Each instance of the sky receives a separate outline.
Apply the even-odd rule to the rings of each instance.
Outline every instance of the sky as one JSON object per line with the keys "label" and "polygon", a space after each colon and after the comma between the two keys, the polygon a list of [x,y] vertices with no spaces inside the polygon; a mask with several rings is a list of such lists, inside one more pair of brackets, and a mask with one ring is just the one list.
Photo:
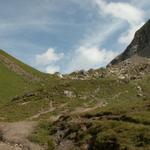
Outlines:
{"label": "sky", "polygon": [[87,70],[91,68],[98,68],[103,67],[108,64],[111,60],[123,51],[131,41],[133,39],[135,31],[141,27],[150,17],[150,4],[149,0],[76,0],[12,0],[0,0],[0,49],[4,50],[25,63],[41,71],[48,73],[60,72],[63,73],[68,73],[82,69]]}

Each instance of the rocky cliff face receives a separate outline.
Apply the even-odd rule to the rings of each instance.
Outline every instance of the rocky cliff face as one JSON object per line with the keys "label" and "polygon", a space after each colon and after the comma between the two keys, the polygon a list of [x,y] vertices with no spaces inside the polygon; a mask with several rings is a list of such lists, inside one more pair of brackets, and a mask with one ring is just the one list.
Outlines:
{"label": "rocky cliff face", "polygon": [[149,19],[146,24],[141,27],[135,34],[134,38],[131,43],[122,54],[121,54],[110,62],[108,65],[109,66],[115,65],[119,63],[132,57],[133,56],[139,56],[143,57],[150,58],[150,19]]}

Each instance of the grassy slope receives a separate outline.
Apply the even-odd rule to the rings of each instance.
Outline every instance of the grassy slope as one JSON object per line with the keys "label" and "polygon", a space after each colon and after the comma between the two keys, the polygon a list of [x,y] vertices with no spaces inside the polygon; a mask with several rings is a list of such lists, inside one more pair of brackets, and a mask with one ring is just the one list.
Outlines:
{"label": "grassy slope", "polygon": [[[45,96],[44,95],[44,87],[42,86],[46,86],[47,82],[49,82],[51,87],[55,82],[56,78],[54,77],[40,72],[25,64],[18,60],[1,50],[0,51],[0,55],[4,56],[15,63],[17,65],[27,72],[41,80],[32,80],[19,75],[6,67],[3,63],[1,59],[0,62],[0,120],[5,120],[9,121],[22,120],[36,113],[42,109],[47,107],[49,102],[48,100],[46,101],[42,101],[47,97]],[[18,96],[19,101],[13,101],[13,97],[14,98]],[[31,102],[26,105],[22,105],[26,102]],[[35,96],[28,96],[28,94],[32,94]]]}
{"label": "grassy slope", "polygon": [[[32,81],[31,79],[23,78],[25,77],[21,76],[7,68],[3,63],[1,59],[0,61],[0,109],[0,116],[1,116],[3,120],[4,118],[2,117],[7,116],[7,109],[5,110],[9,104],[10,103],[11,108],[8,109],[8,111],[15,110],[14,107],[15,109],[14,105],[11,104],[12,99],[17,96],[22,95],[25,93],[28,93],[37,89],[38,88],[40,83],[36,81]],[[21,62],[8,54],[1,50],[0,51],[0,55],[2,55],[6,57],[10,60],[12,61],[23,69],[27,72],[39,78],[44,76],[45,75],[36,70]],[[12,108],[14,109],[11,109]]]}
{"label": "grassy slope", "polygon": [[[31,82],[26,79],[25,79],[21,76],[18,75],[14,72],[9,69],[3,64],[2,60],[0,60],[0,90],[1,92],[0,97],[0,101],[3,102],[10,98],[12,96],[14,96],[18,94],[23,90],[23,91],[31,87],[30,83]],[[43,74],[34,69],[27,65],[16,59],[10,55],[6,53],[2,50],[0,50],[0,55],[4,56],[15,63],[15,64],[19,66],[27,72],[32,74],[36,76],[39,76]]]}
{"label": "grassy slope", "polygon": [[[105,107],[99,108],[86,113],[79,113],[70,115],[66,114],[56,122],[51,123],[48,118],[53,114],[50,114],[45,117],[41,118],[41,122],[39,126],[30,138],[32,141],[37,142],[42,144],[46,144],[51,145],[48,147],[55,146],[51,139],[52,137],[57,136],[57,131],[65,134],[58,140],[62,141],[67,140],[71,140],[80,149],[87,145],[91,147],[91,149],[96,150],[100,149],[105,150],[115,150],[119,149],[126,150],[149,150],[150,148],[150,110],[149,108],[150,104],[150,77],[146,77],[140,81],[132,81],[129,83],[119,83],[113,79],[109,79],[105,80],[103,79],[87,81],[71,81],[64,84],[63,87],[59,86],[60,90],[61,88],[74,90],[78,93],[83,94],[83,93],[89,96],[88,100],[82,102],[79,97],[75,100],[71,100],[71,101],[66,109],[70,106],[73,111],[74,107],[83,106],[83,103],[88,103],[92,108],[94,102],[95,103],[98,101],[104,101],[108,103]],[[142,97],[137,96],[137,85],[139,85],[142,87],[144,96]],[[100,90],[95,95],[94,92],[100,85]],[[90,96],[93,95],[96,97],[96,100]],[[93,103],[89,103],[92,99]],[[47,121],[43,121],[47,118]]]}
{"label": "grassy slope", "polygon": [[2,55],[6,57],[15,63],[23,69],[29,73],[30,73],[36,76],[41,76],[42,73],[35,69],[25,64],[19,60],[13,57],[4,51],[2,50],[0,50],[0,55]]}
{"label": "grassy slope", "polygon": [[[53,105],[56,109],[52,112],[40,116],[40,121],[42,122],[30,138],[30,140],[40,143],[43,145],[46,144],[53,148],[52,137],[56,136],[58,127],[62,127],[60,129],[64,134],[64,138],[60,139],[61,141],[71,139],[75,145],[81,148],[87,144],[90,147],[92,142],[92,149],[112,150],[112,147],[107,147],[108,145],[113,146],[115,150],[118,148],[125,150],[126,149],[137,150],[150,149],[149,144],[150,146],[150,122],[149,118],[150,114],[150,101],[149,103],[150,95],[150,77],[145,77],[144,79],[137,81],[132,81],[128,83],[123,82],[119,82],[114,79],[102,79],[79,81],[67,79],[68,80],[61,80],[52,76],[44,75],[28,66],[15,59],[1,50],[0,53],[6,56],[15,62],[21,67],[27,71],[42,78],[45,79],[39,82],[32,82],[27,80],[6,68],[1,62],[0,65],[0,120],[13,121],[23,120],[39,112],[49,108],[49,103],[53,101]],[[92,107],[99,102],[103,102],[108,104],[104,107],[95,109],[89,112],[74,114],[67,116],[77,108],[84,107]],[[64,114],[63,118],[55,122],[49,122],[49,117],[54,116],[61,115]],[[64,90],[73,91],[77,97],[69,98],[64,95]],[[137,88],[138,84],[142,87],[144,96],[140,97],[137,96]],[[11,99],[18,94],[20,97],[14,101]],[[30,96],[26,95],[23,93],[34,93]],[[61,108],[61,104],[66,104],[65,106]],[[70,129],[66,134],[65,129]],[[85,129],[81,129],[84,125]]]}
{"label": "grassy slope", "polygon": [[9,99],[19,94],[23,91],[29,88],[29,84],[27,83],[26,83],[25,79],[24,79],[20,76],[6,68],[3,64],[0,63],[0,94],[1,92],[0,96],[0,100],[1,104],[4,103],[8,102]]}

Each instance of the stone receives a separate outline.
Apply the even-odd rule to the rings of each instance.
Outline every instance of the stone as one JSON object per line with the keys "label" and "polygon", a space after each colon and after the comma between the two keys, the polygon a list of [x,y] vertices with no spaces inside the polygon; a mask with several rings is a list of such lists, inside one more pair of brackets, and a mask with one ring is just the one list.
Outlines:
{"label": "stone", "polygon": [[76,96],[74,92],[72,91],[65,90],[64,93],[65,96],[69,98],[75,98]]}

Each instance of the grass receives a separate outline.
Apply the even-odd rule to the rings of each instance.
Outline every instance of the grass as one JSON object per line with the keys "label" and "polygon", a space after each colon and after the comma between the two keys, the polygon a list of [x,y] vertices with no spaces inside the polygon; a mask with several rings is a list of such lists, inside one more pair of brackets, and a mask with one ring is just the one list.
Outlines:
{"label": "grass", "polygon": [[[58,130],[64,135],[60,141],[71,140],[77,148],[82,149],[80,148],[86,145],[92,149],[90,150],[95,150],[99,149],[106,150],[150,150],[150,116],[150,76],[148,75],[142,79],[125,82],[111,78],[103,78],[86,80],[82,80],[60,79],[53,75],[43,74],[24,64],[2,51],[0,51],[0,55],[3,55],[10,59],[22,68],[35,76],[40,77],[41,80],[37,81],[31,81],[17,74],[9,69],[0,60],[0,121],[19,121],[24,120],[42,111],[49,109],[51,101],[55,110],[39,117],[39,125],[28,139],[34,142],[39,143],[48,149],[52,149],[56,146],[55,139]],[[98,102],[104,102],[106,106],[87,112],[79,113],[68,115],[77,108],[84,107],[94,107]],[[65,90],[72,91],[76,96],[72,98],[66,97],[64,93]],[[52,116],[58,116],[61,115],[58,121],[52,123],[49,118]],[[138,96],[138,92],[137,88],[139,85],[142,89],[143,96]],[[17,99],[13,98],[17,96]]]}
{"label": "grass", "polygon": [[31,84],[24,79],[20,76],[16,74],[8,69],[3,65],[0,62],[0,94],[1,92],[0,96],[0,100],[1,104],[3,103],[7,103],[11,98],[21,93],[27,91],[30,87],[31,89]]}
{"label": "grass", "polygon": [[[19,75],[10,69],[6,67],[4,62],[0,58],[0,118],[1,116],[0,120],[11,120],[18,120],[20,117],[20,119],[32,114],[32,110],[28,105],[25,107],[19,105],[11,102],[14,97],[18,97],[25,94],[26,93],[30,93],[30,92],[38,90],[41,87],[42,81],[36,81],[29,79],[22,77],[24,76]],[[8,59],[12,61],[23,69],[27,72],[39,77],[40,75],[41,77],[45,76],[45,75],[28,66],[16,59],[4,52],[5,51],[0,50],[0,55],[7,57]],[[33,111],[33,112],[37,112],[37,108],[38,110],[42,107],[34,107],[37,101],[35,103],[34,97],[31,101],[30,105],[34,108]],[[37,105],[41,105],[41,104],[40,100],[37,104]],[[23,112],[24,110],[24,113],[20,113]],[[19,113],[20,115],[17,114]],[[30,112],[31,110],[31,114]]]}
{"label": "grass", "polygon": [[[150,97],[149,88],[150,90],[149,75],[141,80],[137,81],[132,81],[128,83],[119,83],[111,79],[107,80],[101,79],[91,81],[67,81],[67,83],[62,83],[59,85],[60,89],[57,87],[60,91],[60,92],[64,89],[69,89],[81,95],[87,94],[87,100],[81,101],[77,95],[77,98],[68,103],[68,107],[73,110],[74,108],[82,106],[87,101],[88,106],[92,106],[95,101],[94,100],[92,104],[88,102],[96,97],[96,100],[104,100],[108,104],[104,107],[88,112],[70,116],[66,114],[67,116],[62,119],[60,118],[57,122],[49,123],[50,128],[48,130],[45,128],[46,132],[50,134],[48,135],[51,137],[57,136],[57,131],[59,127],[61,132],[65,134],[61,140],[72,140],[75,146],[79,148],[86,144],[94,150],[100,149],[105,150],[149,150],[150,148],[150,118],[150,114],[149,107],[150,103],[149,101]],[[137,96],[138,92],[136,87],[140,85],[143,91],[144,97]],[[47,138],[40,132],[38,132],[39,136],[43,136],[43,138]],[[100,87],[99,91],[95,93],[95,90]],[[86,128],[83,130],[83,126]],[[67,128],[69,131],[66,132]],[[94,95],[94,97],[90,95]]]}
{"label": "grass", "polygon": [[30,141],[37,143],[45,147],[46,147],[47,150],[53,150],[55,146],[55,144],[52,137],[50,137],[50,134],[49,136],[51,127],[49,123],[50,122],[44,121],[42,122],[40,122],[38,127],[37,127],[36,131],[35,131],[31,134],[33,135],[28,137]]}
{"label": "grass", "polygon": [[33,74],[35,76],[39,76],[39,77],[44,73],[42,73],[39,71],[29,66],[17,59],[13,57],[4,51],[2,50],[0,50],[0,55],[4,56],[15,63],[16,64],[29,73]]}

